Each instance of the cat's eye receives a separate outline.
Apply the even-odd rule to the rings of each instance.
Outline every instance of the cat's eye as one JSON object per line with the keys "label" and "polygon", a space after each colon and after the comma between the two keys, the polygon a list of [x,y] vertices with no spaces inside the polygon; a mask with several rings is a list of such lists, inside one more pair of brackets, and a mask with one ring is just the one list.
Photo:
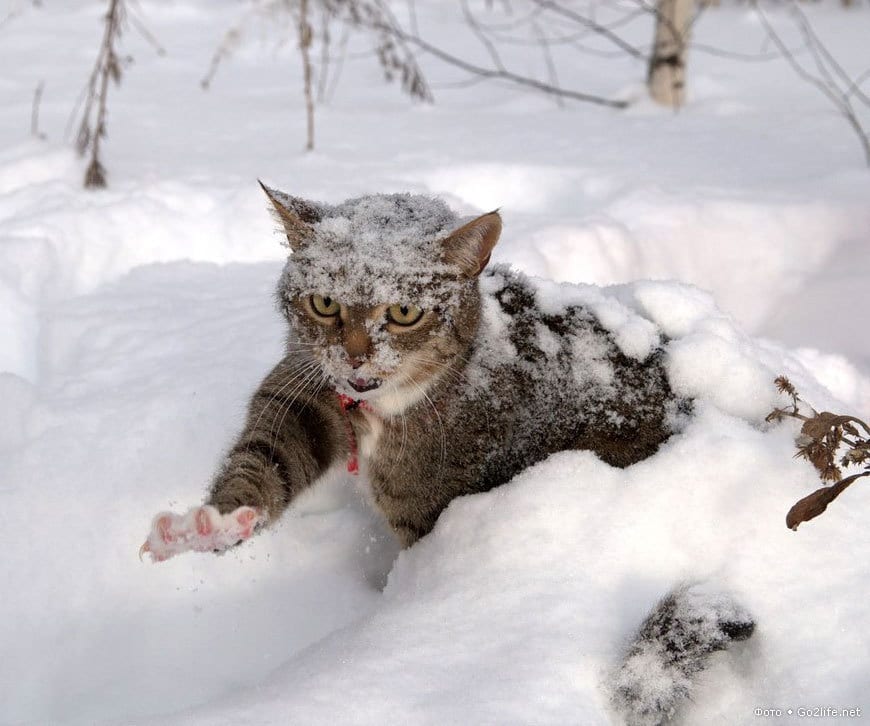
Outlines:
{"label": "cat's eye", "polygon": [[325,317],[335,317],[340,311],[340,304],[329,296],[323,296],[316,294],[311,296],[310,303],[313,310],[316,314]]}
{"label": "cat's eye", "polygon": [[423,310],[419,307],[414,305],[397,305],[389,306],[387,313],[389,321],[401,326],[410,326],[419,321],[423,314]]}

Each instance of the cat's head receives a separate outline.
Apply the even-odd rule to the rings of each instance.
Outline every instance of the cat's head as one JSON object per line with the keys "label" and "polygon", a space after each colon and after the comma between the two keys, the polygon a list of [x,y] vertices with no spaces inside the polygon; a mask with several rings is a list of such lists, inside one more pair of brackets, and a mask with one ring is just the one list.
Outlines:
{"label": "cat's head", "polygon": [[351,398],[369,401],[386,413],[396,413],[421,399],[435,380],[460,376],[455,369],[456,358],[467,350],[477,328],[480,312],[477,278],[487,263],[501,230],[501,219],[496,211],[468,221],[461,220],[439,199],[409,194],[369,195],[333,205],[305,201],[264,187],[292,250],[278,288],[280,305],[291,326],[290,350],[303,353],[317,362],[326,384]]}

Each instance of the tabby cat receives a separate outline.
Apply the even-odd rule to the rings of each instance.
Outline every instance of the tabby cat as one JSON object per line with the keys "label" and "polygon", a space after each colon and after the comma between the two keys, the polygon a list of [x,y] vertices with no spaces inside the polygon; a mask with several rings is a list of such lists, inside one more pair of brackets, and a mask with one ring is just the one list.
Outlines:
{"label": "tabby cat", "polygon": [[[653,454],[689,408],[668,387],[661,344],[639,351],[621,341],[584,305],[571,300],[570,288],[544,288],[505,266],[486,267],[502,228],[498,211],[461,221],[442,200],[410,194],[369,195],[334,205],[305,201],[263,186],[292,251],[277,287],[278,303],[290,326],[285,355],[252,396],[246,425],[215,478],[205,504],[183,515],[159,514],[142,549],[158,561],[187,550],[220,551],[249,537],[257,528],[277,520],[295,497],[337,462],[365,472],[375,502],[404,547],[429,533],[447,504],[457,496],[490,490],[558,450],[588,449],[613,466],[626,467]],[[625,712],[639,724],[643,709],[631,700],[631,678],[624,674],[616,691]],[[658,622],[674,623],[674,595],[658,607]],[[664,627],[642,629],[634,649],[650,639],[662,642]],[[729,641],[727,618],[715,628],[717,649]],[[694,668],[702,659],[676,658],[662,650],[681,667]],[[678,627],[691,630],[691,618],[683,618]]]}

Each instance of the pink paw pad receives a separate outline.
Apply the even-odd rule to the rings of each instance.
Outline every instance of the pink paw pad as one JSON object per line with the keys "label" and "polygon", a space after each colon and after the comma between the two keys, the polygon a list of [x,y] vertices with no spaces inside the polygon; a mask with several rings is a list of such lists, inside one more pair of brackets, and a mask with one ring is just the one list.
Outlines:
{"label": "pink paw pad", "polygon": [[156,563],[186,551],[222,551],[250,537],[258,526],[265,523],[266,518],[264,514],[252,507],[241,507],[230,513],[222,515],[213,506],[205,505],[190,510],[182,515],[167,512],[158,514],[153,521],[151,531],[139,551],[140,557],[147,552]]}

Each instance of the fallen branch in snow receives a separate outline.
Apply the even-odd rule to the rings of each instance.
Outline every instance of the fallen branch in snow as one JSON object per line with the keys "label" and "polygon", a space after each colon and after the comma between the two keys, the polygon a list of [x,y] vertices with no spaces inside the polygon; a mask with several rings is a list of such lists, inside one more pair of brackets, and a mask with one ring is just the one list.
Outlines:
{"label": "fallen branch in snow", "polygon": [[[794,531],[799,525],[822,514],[830,503],[857,479],[870,475],[870,426],[856,417],[816,411],[802,400],[794,386],[784,375],[774,380],[780,392],[789,395],[792,400],[791,406],[786,408],[775,408],[765,419],[770,422],[782,420],[787,417],[804,421],[797,442],[797,457],[803,457],[813,464],[823,481],[835,481],[833,485],[820,488],[794,504],[787,514],[786,525]],[[843,478],[841,467],[864,464],[864,471]],[[801,402],[808,406],[812,414],[808,416],[800,413]],[[839,453],[845,445],[846,450],[842,457]]]}

